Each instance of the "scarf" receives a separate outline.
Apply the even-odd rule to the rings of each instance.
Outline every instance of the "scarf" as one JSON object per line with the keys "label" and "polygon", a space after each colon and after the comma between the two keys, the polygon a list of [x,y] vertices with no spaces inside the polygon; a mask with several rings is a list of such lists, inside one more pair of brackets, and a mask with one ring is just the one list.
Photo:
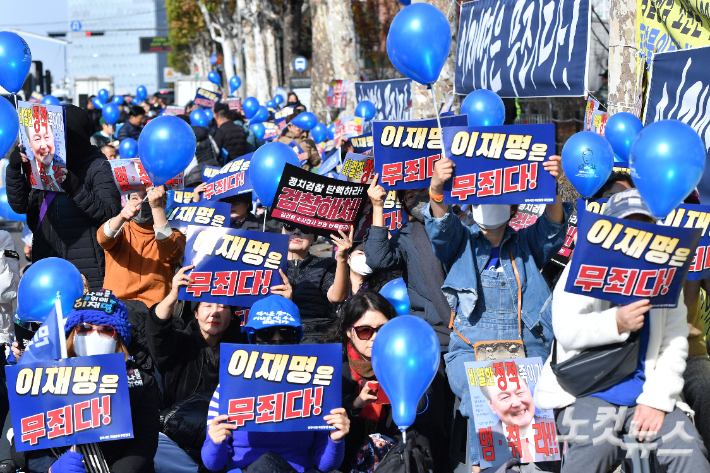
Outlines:
{"label": "scarf", "polygon": [[[347,348],[348,362],[352,376],[354,381],[358,382],[362,379],[373,381],[375,380],[374,371],[371,362],[362,358],[362,357],[348,340]],[[367,404],[361,411],[359,417],[378,422],[383,418],[383,405],[372,402]]]}

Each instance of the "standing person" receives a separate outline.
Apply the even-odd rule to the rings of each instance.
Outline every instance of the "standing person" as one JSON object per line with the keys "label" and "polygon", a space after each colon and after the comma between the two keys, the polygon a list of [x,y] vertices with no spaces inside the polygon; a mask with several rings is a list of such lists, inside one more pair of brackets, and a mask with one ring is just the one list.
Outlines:
{"label": "standing person", "polygon": [[220,151],[223,149],[227,151],[228,155],[225,161],[225,163],[233,160],[247,153],[246,135],[242,127],[236,124],[232,120],[232,114],[227,104],[219,103],[214,106],[214,119],[218,127],[214,136],[215,143]]}
{"label": "standing person", "polygon": [[259,222],[252,212],[253,206],[252,195],[251,191],[246,193],[220,199],[220,201],[229,203],[231,207],[230,214],[230,227],[239,229],[261,231],[262,228]]}
{"label": "standing person", "polygon": [[106,145],[102,147],[101,146],[101,151],[107,159],[108,160],[112,160],[116,159],[117,154],[116,149],[111,145]]}
{"label": "standing person", "polygon": [[[693,423],[685,414],[689,409],[680,397],[688,352],[688,331],[686,309],[682,294],[676,308],[654,309],[647,298],[624,306],[613,307],[610,302],[582,295],[564,292],[571,265],[567,265],[556,288],[552,304],[552,320],[555,337],[557,363],[561,363],[588,349],[627,341],[633,332],[638,332],[640,349],[636,370],[616,385],[585,397],[576,397],[562,388],[550,365],[552,357],[547,359],[534,393],[535,405],[542,409],[556,409],[557,428],[561,435],[570,435],[571,418],[575,420],[575,438],[568,442],[566,458],[562,469],[563,473],[583,471],[593,473],[608,473],[618,456],[618,445],[626,434],[664,449],[684,450],[688,455],[658,455],[656,459],[669,473],[710,471],[706,449]],[[610,197],[603,215],[654,224],[655,220],[636,189],[630,189]],[[619,414],[615,430],[607,429],[617,441],[597,442],[599,429],[592,429],[596,418],[604,410]],[[679,429],[683,435],[671,434]]]}
{"label": "standing person", "polygon": [[287,125],[283,130],[281,135],[277,141],[289,145],[294,141],[298,144],[303,151],[303,154],[299,156],[303,168],[309,171],[314,168],[320,166],[321,158],[317,150],[315,142],[308,137],[308,133],[290,122],[301,112],[295,112],[286,118]]}
{"label": "standing person", "polygon": [[300,104],[300,100],[295,92],[292,91],[288,93],[286,105],[284,106],[290,106]]}
{"label": "standing person", "polygon": [[[557,196],[556,203],[547,205],[544,214],[531,226],[516,232],[508,223],[517,210],[517,206],[489,204],[472,206],[472,214],[477,224],[467,227],[448,205],[443,205],[443,185],[452,177],[455,165],[450,159],[444,158],[436,162],[428,194],[429,204],[421,210],[434,253],[446,268],[446,278],[442,287],[451,311],[450,325],[454,330],[445,359],[449,382],[454,393],[462,400],[460,410],[463,416],[469,419],[469,447],[474,471],[480,471],[476,433],[473,421],[473,412],[464,362],[476,361],[474,343],[501,340],[521,340],[527,357],[547,357],[553,336],[550,307],[551,292],[539,271],[564,243],[569,215],[564,212],[561,196]],[[561,157],[552,156],[543,163],[544,170],[557,180],[561,174]]]}
{"label": "standing person", "polygon": [[[221,152],[211,135],[206,127],[196,126],[190,125],[195,135],[197,145],[194,158],[184,172],[184,181],[186,187],[195,187],[202,183],[202,173],[205,166],[220,167],[222,166]],[[182,115],[178,116],[189,123],[189,117]]]}
{"label": "standing person", "polygon": [[[14,338],[13,305],[16,301],[20,278],[20,262],[19,255],[15,250],[15,245],[11,235],[6,231],[0,229],[0,344],[10,348]],[[2,350],[3,355],[6,350]]]}
{"label": "standing person", "polygon": [[91,146],[92,127],[86,111],[69,104],[66,109],[66,140],[67,162],[66,177],[61,185],[63,192],[49,192],[31,188],[28,177],[22,173],[22,157],[17,146],[12,152],[6,174],[8,202],[15,212],[27,215],[27,223],[33,233],[32,262],[49,257],[58,257],[66,259],[76,266],[88,280],[93,290],[101,289],[104,279],[104,253],[97,241],[97,231],[101,224],[120,212],[120,195],[109,166],[103,166],[107,158],[95,147]]}
{"label": "standing person", "polygon": [[114,141],[113,136],[114,130],[113,125],[108,124],[102,116],[99,120],[101,126],[101,130],[91,136],[91,144],[96,147],[101,148],[109,144]]}
{"label": "standing person", "polygon": [[245,153],[250,153],[256,151],[263,143],[258,139],[254,133],[247,124],[247,119],[238,111],[233,112],[235,126],[236,125],[241,127],[245,134],[246,143],[245,146]]}
{"label": "standing person", "polygon": [[131,138],[138,141],[142,128],[146,121],[146,112],[142,106],[133,105],[130,109],[128,120],[124,122],[117,135],[117,140],[122,141],[127,138]]}
{"label": "standing person", "polygon": [[99,121],[102,116],[102,110],[98,109],[94,106],[93,99],[97,96],[91,95],[88,100],[86,110],[90,119],[92,127],[92,134],[102,129]]}

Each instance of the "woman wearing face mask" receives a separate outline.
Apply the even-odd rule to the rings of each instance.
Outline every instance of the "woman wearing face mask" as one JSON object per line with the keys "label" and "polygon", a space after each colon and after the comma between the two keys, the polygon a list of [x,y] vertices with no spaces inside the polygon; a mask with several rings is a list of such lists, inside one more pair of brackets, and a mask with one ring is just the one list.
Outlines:
{"label": "woman wearing face mask", "polygon": [[[473,347],[476,342],[503,340],[522,340],[526,356],[547,358],[553,337],[551,321],[551,293],[539,270],[558,251],[565,239],[568,218],[558,194],[556,203],[547,205],[545,213],[531,226],[516,232],[507,224],[516,210],[509,205],[474,205],[471,209],[475,225],[467,228],[443,201],[443,186],[453,175],[454,163],[446,157],[436,163],[429,191],[430,203],[422,212],[426,219],[426,229],[431,239],[434,253],[446,267],[447,276],[442,288],[449,303],[453,333],[445,360],[450,385],[455,394],[462,399],[460,410],[465,417],[472,419],[473,413],[464,363],[476,359]],[[557,180],[562,173],[560,156],[553,156],[543,163],[543,168]],[[475,431],[471,430],[469,435],[472,462],[475,471],[479,471]]]}
{"label": "woman wearing face mask", "polygon": [[165,213],[166,197],[164,186],[149,188],[147,201],[145,191],[130,194],[129,201],[119,214],[106,222],[97,232],[97,240],[106,253],[106,276],[104,280],[104,288],[111,290],[119,298],[125,300],[140,300],[150,307],[161,301],[170,293],[172,276],[178,263],[182,260],[185,251],[186,238],[181,232],[170,227]]}
{"label": "woman wearing face mask", "polygon": [[[208,433],[202,449],[202,458],[205,465],[211,472],[225,469],[229,471],[296,471],[300,472],[317,470],[326,472],[335,470],[343,459],[344,445],[343,438],[348,434],[350,422],[343,408],[337,408],[322,418],[338,430],[318,432],[311,431],[294,433],[286,432],[240,432],[234,424],[227,422],[228,415],[218,415],[217,409],[211,409],[207,415]],[[299,343],[303,335],[299,312],[295,304],[282,296],[272,295],[257,302],[252,306],[247,323],[244,328],[250,344],[264,345],[285,344],[294,345]],[[220,393],[218,385],[211,401],[211,406],[218,406]],[[276,313],[280,314],[276,319],[271,316]]]}
{"label": "woman wearing face mask", "polygon": [[[127,347],[131,339],[131,331],[126,306],[108,291],[90,293],[85,296],[110,297],[111,313],[107,314],[105,310],[76,308],[70,312],[65,323],[67,338],[67,353],[69,357],[98,355],[114,353],[124,354],[129,382],[129,393],[134,438],[83,445],[71,448],[38,450],[17,453],[13,448],[13,460],[31,473],[91,473],[105,471],[120,473],[153,472],[153,458],[157,450],[159,428],[158,391],[157,384],[152,376],[141,370],[129,356]],[[96,467],[102,462],[106,465],[101,470]],[[85,299],[77,299],[76,307]]]}
{"label": "woman wearing face mask", "polygon": [[348,259],[348,266],[350,270],[350,293],[349,298],[363,291],[369,291],[378,292],[386,283],[395,278],[392,273],[386,272],[374,272],[367,264],[367,258],[364,251],[364,244],[361,242],[356,242],[349,254]]}

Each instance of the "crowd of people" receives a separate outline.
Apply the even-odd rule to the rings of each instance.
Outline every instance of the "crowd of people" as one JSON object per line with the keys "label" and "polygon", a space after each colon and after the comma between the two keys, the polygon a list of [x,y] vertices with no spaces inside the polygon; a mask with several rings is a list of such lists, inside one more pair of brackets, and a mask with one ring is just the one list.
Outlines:
{"label": "crowd of people", "polygon": [[[111,290],[116,309],[109,317],[84,308],[71,311],[66,324],[68,356],[123,353],[132,381],[129,389],[134,438],[74,448],[17,452],[13,445],[5,384],[0,406],[6,416],[0,447],[0,470],[61,473],[90,471],[180,473],[211,471],[273,472],[304,471],[370,472],[391,460],[403,442],[407,452],[415,451],[409,471],[452,472],[451,454],[465,441],[473,472],[480,471],[479,443],[465,362],[475,361],[479,342],[510,341],[509,357],[541,357],[545,364],[534,394],[535,407],[555,411],[558,434],[568,438],[562,472],[613,472],[623,440],[598,443],[600,412],[615,414],[617,439],[625,432],[642,442],[687,452],[682,455],[655,455],[655,460],[669,472],[710,471],[707,456],[710,439],[710,366],[700,313],[705,281],[687,281],[676,309],[656,309],[646,300],[623,306],[564,291],[570,265],[549,277],[550,260],[564,244],[573,207],[558,196],[533,225],[516,231],[509,225],[518,205],[478,205],[456,210],[442,202],[443,187],[454,173],[454,163],[446,157],[436,162],[430,188],[396,191],[409,220],[392,236],[382,216],[387,193],[375,176],[368,189],[371,216],[358,228],[332,236],[333,256],[318,256],[313,248],[319,238],[299,228],[267,222],[266,230],[289,235],[287,270],[269,295],[250,309],[288,313],[284,325],[266,325],[257,318],[241,320],[236,306],[179,300],[179,288],[191,285],[190,266],[182,266],[186,241],[182,232],[171,228],[166,216],[166,191],[162,186],[131,194],[123,205],[106,160],[116,158],[120,140],[139,137],[143,125],[165,105],[157,97],[151,106],[126,106],[119,133],[93,111],[67,105],[67,172],[59,193],[33,189],[21,168],[25,157],[17,145],[10,151],[6,174],[8,202],[15,212],[25,214],[32,236],[31,261],[55,256],[72,262],[86,279],[86,291]],[[342,405],[322,417],[334,431],[268,434],[242,432],[219,413],[221,343],[270,344],[338,344],[342,345]],[[417,416],[404,441],[388,404],[379,402],[378,385],[372,362],[372,346],[379,330],[397,316],[394,306],[378,292],[386,282],[401,277],[406,282],[411,314],[428,322],[438,337],[441,354],[440,369],[417,407]],[[589,396],[575,397],[560,386],[550,364],[566,360],[583,350],[625,341],[631,336],[641,337],[637,372],[612,387]],[[202,167],[223,165],[259,147],[241,115],[218,103],[209,127],[192,126],[198,143],[195,158],[185,173],[186,185],[203,192]],[[23,356],[12,334],[11,308],[20,278],[19,259],[9,238],[0,231],[0,297],[1,335],[11,364]],[[604,215],[657,224],[626,173],[616,172],[596,196],[609,198]],[[502,421],[527,426],[535,412],[528,412],[530,391],[489,393]],[[287,104],[295,106],[279,141],[297,141],[307,155],[303,168],[316,171],[322,160],[307,132],[290,122],[305,108],[292,93]],[[231,205],[230,227],[261,231],[264,217],[255,215],[251,192],[224,200]],[[520,471],[560,471],[559,462],[541,462],[515,466]],[[563,174],[559,155],[543,162],[544,171],[558,181]],[[456,407],[469,426],[463,437],[455,435]],[[533,432],[520,428],[522,441],[535,442]],[[192,103],[180,117],[188,121]],[[108,469],[95,469],[96,461],[104,462]]]}

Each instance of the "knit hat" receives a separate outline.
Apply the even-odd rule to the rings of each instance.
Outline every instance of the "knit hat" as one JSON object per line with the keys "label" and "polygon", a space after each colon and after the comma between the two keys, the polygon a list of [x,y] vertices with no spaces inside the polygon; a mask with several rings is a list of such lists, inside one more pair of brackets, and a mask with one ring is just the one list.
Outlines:
{"label": "knit hat", "polygon": [[246,332],[248,337],[249,343],[254,343],[253,336],[255,331],[265,328],[277,326],[290,326],[296,328],[299,332],[299,344],[303,336],[302,325],[299,310],[295,303],[285,297],[278,295],[270,295],[265,298],[260,300],[253,304],[250,310],[247,322],[242,330]]}
{"label": "knit hat", "polygon": [[112,325],[120,335],[125,345],[128,346],[131,340],[131,328],[128,317],[128,310],[125,304],[118,299],[108,290],[93,292],[89,292],[75,301],[73,309],[69,314],[65,323],[65,331],[68,335],[74,327],[80,323],[87,323],[95,325]]}

